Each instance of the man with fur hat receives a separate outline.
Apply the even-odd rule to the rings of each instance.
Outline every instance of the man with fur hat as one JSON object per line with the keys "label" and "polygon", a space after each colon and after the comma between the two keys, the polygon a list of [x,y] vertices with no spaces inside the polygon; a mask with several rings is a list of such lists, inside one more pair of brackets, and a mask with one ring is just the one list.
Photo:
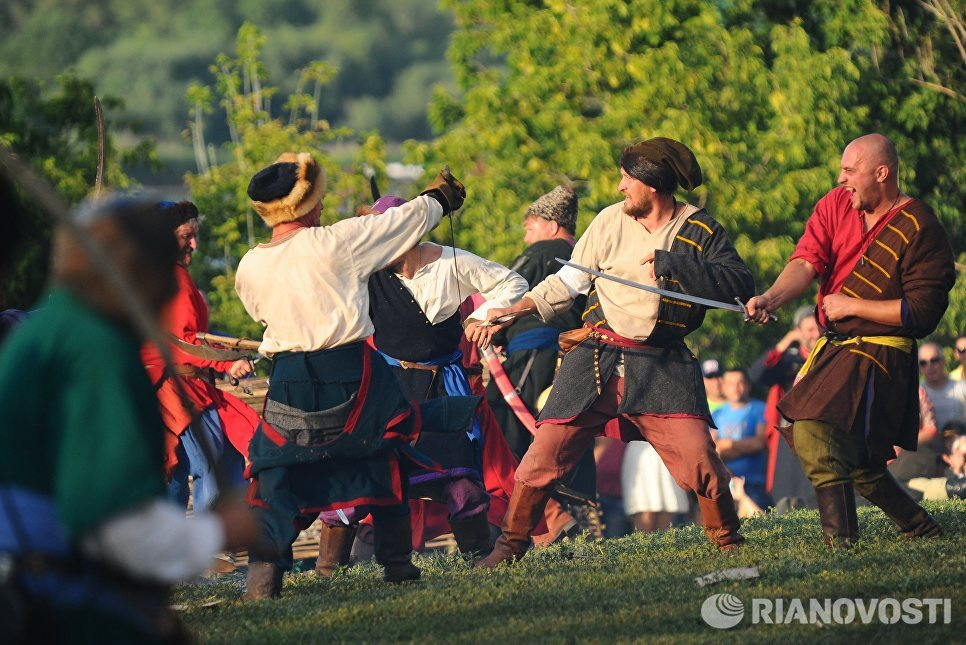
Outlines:
{"label": "man with fur hat", "polygon": [[[220,361],[203,358],[188,353],[173,343],[168,346],[174,359],[173,374],[166,370],[157,347],[147,342],[142,349],[142,359],[157,393],[163,419],[168,430],[166,466],[170,478],[169,491],[175,501],[186,506],[189,497],[188,474],[193,477],[193,507],[195,511],[205,510],[219,493],[214,472],[218,467],[229,482],[239,486],[243,484],[244,459],[248,451],[248,444],[261,420],[250,406],[216,388],[212,381],[212,372],[223,372],[239,379],[252,372],[249,360]],[[168,304],[162,317],[166,331],[174,337],[197,346],[197,334],[208,330],[208,306],[188,271],[197,243],[199,210],[191,201],[161,202],[160,208],[178,243],[178,259],[174,269],[178,287],[177,294]],[[185,393],[193,408],[186,411],[179,392]],[[206,442],[216,463],[210,463],[201,442]]]}
{"label": "man with fur hat", "polygon": [[[534,317],[524,318],[493,337],[493,344],[503,346],[506,358],[502,366],[524,405],[535,415],[538,411],[538,399],[553,383],[559,352],[558,336],[561,332],[579,327],[586,300],[585,295],[579,295],[568,310],[546,323]],[[579,199],[573,188],[561,185],[534,201],[527,209],[523,217],[524,241],[528,246],[511,264],[511,269],[521,274],[532,288],[561,267],[556,258],[569,259],[574,248]],[[521,459],[531,444],[533,436],[508,405],[495,379],[491,379],[486,390],[487,400],[515,455]],[[588,450],[565,482],[567,486],[591,499],[596,498],[596,469],[592,451]],[[576,522],[572,522],[569,530],[576,530]]]}
{"label": "man with fur hat", "polygon": [[325,227],[319,224],[326,174],[309,153],[286,153],[253,177],[247,190],[255,209],[272,230],[272,240],[250,250],[239,263],[235,288],[249,314],[266,327],[259,352],[274,358],[263,424],[250,443],[250,499],[268,539],[278,547],[280,557],[270,562],[254,560],[249,568],[247,598],[255,599],[279,594],[282,570],[292,567],[291,543],[320,512],[367,505],[373,517],[376,559],[384,568],[384,580],[394,582],[418,579],[421,572],[411,563],[411,531],[407,497],[407,480],[400,462],[402,454],[420,462],[424,458],[411,448],[424,424],[463,431],[469,428],[479,398],[451,397],[415,407],[407,401],[388,365],[364,342],[374,331],[369,315],[368,278],[410,249],[447,214],[461,207],[466,191],[446,170],[435,178],[418,197],[375,217],[350,218]]}
{"label": "man with fur hat", "polygon": [[[163,473],[163,437],[165,433],[154,392],[138,355],[142,339],[135,331],[130,305],[110,284],[73,232],[61,229],[56,235],[53,254],[53,286],[38,308],[7,340],[0,355],[0,439],[5,447],[0,453],[0,551],[9,565],[0,576],[0,610],[8,642],[187,642],[187,637],[167,607],[168,586],[201,573],[221,548],[246,548],[256,533],[252,514],[241,499],[226,499],[188,521],[183,510],[166,498]],[[76,215],[84,235],[98,243],[103,259],[137,291],[154,319],[176,288],[173,271],[178,247],[156,204],[125,200],[109,202]]]}
{"label": "man with fur hat", "polygon": [[913,451],[917,449],[920,419],[916,340],[932,333],[944,315],[956,276],[953,251],[944,227],[927,204],[904,194],[898,185],[899,158],[893,142],[881,134],[867,134],[852,141],[843,150],[837,186],[818,201],[790,260],[769,290],[747,302],[748,315],[764,325],[772,312],[801,295],[816,278],[820,280],[817,317],[824,333],[815,344],[789,392],[779,401],[778,410],[793,426],[780,429],[797,454],[816,492],[824,543],[833,548],[850,548],[858,538],[855,491],[883,510],[897,524],[903,537],[931,537],[941,534],[938,523],[914,501],[887,470],[886,463],[895,456],[894,446]]}
{"label": "man with fur hat", "polygon": [[[478,565],[489,567],[524,556],[534,524],[549,497],[552,486],[565,477],[599,434],[627,440],[650,441],[681,488],[696,492],[708,538],[721,550],[731,550],[743,541],[729,486],[730,477],[717,453],[709,431],[710,417],[698,362],[684,343],[684,337],[702,323],[706,308],[688,302],[651,294],[607,280],[592,282],[590,274],[566,266],[540,283],[512,308],[490,311],[490,320],[509,312],[535,312],[545,321],[570,308],[577,294],[589,293],[581,340],[564,357],[552,391],[538,421],[539,432],[517,471],[515,488],[503,532],[491,554]],[[600,212],[574,248],[573,262],[619,277],[685,293],[725,301],[753,294],[753,278],[720,224],[704,210],[677,200],[673,194],[679,185],[690,192],[702,182],[701,170],[692,152],[680,142],[657,137],[624,149],[620,162],[621,179],[618,189],[626,198]],[[487,340],[476,333],[472,340]]]}

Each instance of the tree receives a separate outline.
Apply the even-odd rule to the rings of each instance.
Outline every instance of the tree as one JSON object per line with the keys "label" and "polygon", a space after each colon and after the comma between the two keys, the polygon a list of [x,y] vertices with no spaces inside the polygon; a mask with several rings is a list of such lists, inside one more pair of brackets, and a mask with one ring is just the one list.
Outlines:
{"label": "tree", "polygon": [[[617,159],[623,146],[650,136],[668,136],[684,141],[698,154],[706,183],[685,199],[708,208],[726,227],[762,289],[773,280],[789,256],[815,201],[834,184],[839,156],[845,143],[873,127],[904,142],[903,128],[884,119],[868,95],[870,51],[890,43],[890,16],[869,1],[755,3],[748,0],[712,3],[695,0],[600,0],[595,2],[480,0],[443,2],[455,15],[456,28],[449,52],[461,94],[437,91],[429,112],[440,138],[430,144],[408,144],[409,159],[432,165],[447,161],[466,183],[469,197],[460,218],[457,242],[479,254],[507,263],[521,248],[520,218],[529,202],[558,183],[573,183],[580,193],[580,229],[604,206],[619,200]],[[690,342],[698,352],[745,364],[783,333],[782,324],[752,334],[725,312],[714,314]],[[956,203],[927,188],[918,193],[930,198],[940,211]],[[887,96],[888,83],[877,79],[876,100]],[[942,141],[956,151],[948,131]],[[945,174],[955,177],[964,164]]]}
{"label": "tree", "polygon": [[[21,77],[0,78],[0,143],[8,147],[44,176],[69,204],[77,204],[90,194],[97,168],[97,135],[94,105],[94,90],[92,81],[66,73],[49,84]],[[20,233],[24,240],[15,259],[5,257],[3,264],[7,265],[0,291],[0,308],[25,308],[34,304],[46,281],[52,230],[46,213],[12,186],[8,185],[6,194],[15,201],[4,206],[19,217]],[[107,161],[105,186],[118,191],[132,187],[132,182],[122,170],[122,165],[156,164],[152,141],[145,140],[132,149],[118,149],[112,142],[120,132],[131,132],[130,125],[121,117],[122,101],[106,96],[102,101],[107,115]]]}
{"label": "tree", "polygon": [[[328,121],[319,117],[318,106],[322,90],[337,70],[324,62],[314,61],[298,72],[297,92],[280,101],[277,88],[270,84],[260,55],[267,41],[261,30],[248,22],[239,29],[235,57],[220,54],[210,69],[215,78],[212,86],[195,85],[189,91],[188,102],[193,105],[189,137],[194,141],[199,172],[185,176],[192,196],[203,218],[200,239],[202,256],[192,264],[192,273],[202,290],[209,292],[211,328],[260,339],[262,332],[261,325],[249,318],[234,291],[234,270],[239,260],[249,248],[268,237],[268,230],[254,214],[246,191],[252,175],[275,160],[283,151],[311,151],[327,172],[328,186],[323,202],[323,223],[330,223],[352,214],[358,204],[370,201],[365,178],[359,168],[364,163],[376,169],[381,177],[385,175],[384,146],[378,135],[368,135],[356,154],[356,164],[344,169],[324,150],[324,146],[351,138],[353,133],[348,129],[331,127]],[[230,140],[224,147],[228,163],[218,164],[202,139],[205,116],[213,112],[214,102],[226,113]]]}

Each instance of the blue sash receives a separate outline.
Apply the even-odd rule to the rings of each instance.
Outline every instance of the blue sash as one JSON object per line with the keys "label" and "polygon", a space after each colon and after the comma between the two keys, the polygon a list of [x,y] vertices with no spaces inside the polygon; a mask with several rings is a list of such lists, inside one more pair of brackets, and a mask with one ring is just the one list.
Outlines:
{"label": "blue sash", "polygon": [[[458,348],[452,354],[429,361],[419,362],[420,365],[439,367],[443,380],[443,385],[447,394],[451,396],[473,396],[472,392],[461,363],[462,353]],[[482,432],[479,419],[474,417],[472,430],[466,433],[471,441],[477,442],[477,445],[482,445]],[[401,361],[380,351],[378,352],[390,366],[401,367]]]}
{"label": "blue sash", "polygon": [[509,340],[505,350],[507,354],[511,354],[520,351],[535,349],[539,349],[559,348],[558,339],[562,330],[554,327],[538,327],[520,333]]}

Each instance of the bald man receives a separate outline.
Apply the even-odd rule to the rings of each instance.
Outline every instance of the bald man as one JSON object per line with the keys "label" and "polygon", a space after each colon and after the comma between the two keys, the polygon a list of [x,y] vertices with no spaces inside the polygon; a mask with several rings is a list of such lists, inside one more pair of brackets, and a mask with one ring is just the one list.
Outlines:
{"label": "bald man", "polygon": [[854,490],[882,509],[897,524],[903,537],[938,536],[940,526],[916,504],[886,471],[886,462],[895,456],[893,446],[916,451],[919,413],[916,340],[931,334],[944,314],[955,275],[952,249],[945,230],[927,205],[904,194],[898,185],[899,158],[891,141],[880,134],[869,134],[850,142],[843,152],[837,187],[820,199],[787,266],[768,290],[747,302],[748,315],[759,324],[766,324],[769,313],[800,296],[814,279],[819,278],[818,319],[824,333],[814,347],[789,393],[779,402],[779,410],[792,424],[790,432],[784,430],[816,492],[824,540],[828,546],[848,548],[858,537]]}

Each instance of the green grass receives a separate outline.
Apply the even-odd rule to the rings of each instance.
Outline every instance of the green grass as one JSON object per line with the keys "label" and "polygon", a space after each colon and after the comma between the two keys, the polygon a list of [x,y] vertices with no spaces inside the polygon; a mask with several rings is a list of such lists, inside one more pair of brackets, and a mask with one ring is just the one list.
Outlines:
{"label": "green grass", "polygon": [[[752,519],[742,524],[747,546],[729,555],[713,550],[696,526],[593,543],[581,539],[529,554],[517,565],[490,571],[473,570],[460,556],[429,555],[416,558],[424,576],[421,582],[392,586],[381,582],[381,570],[372,563],[352,567],[330,580],[319,579],[311,572],[286,575],[282,599],[249,603],[239,601],[243,583],[240,573],[207,585],[185,585],[176,590],[174,602],[188,605],[183,618],[200,642],[303,643],[330,641],[529,642],[611,641],[704,642],[882,642],[947,643],[959,641],[965,628],[966,502],[927,503],[946,533],[942,538],[910,541],[900,540],[893,524],[876,508],[859,509],[861,540],[852,551],[830,551],[821,546],[817,513],[809,510]],[[799,598],[834,599],[843,598],[952,598],[950,624],[883,624],[877,621],[844,625],[751,624],[751,598]],[[748,608],[743,622],[730,630],[714,630],[701,619],[702,602],[713,593],[732,593]],[[694,578],[717,570],[755,565],[760,568],[760,578],[698,587]],[[209,609],[200,606],[217,598],[226,601]]]}

